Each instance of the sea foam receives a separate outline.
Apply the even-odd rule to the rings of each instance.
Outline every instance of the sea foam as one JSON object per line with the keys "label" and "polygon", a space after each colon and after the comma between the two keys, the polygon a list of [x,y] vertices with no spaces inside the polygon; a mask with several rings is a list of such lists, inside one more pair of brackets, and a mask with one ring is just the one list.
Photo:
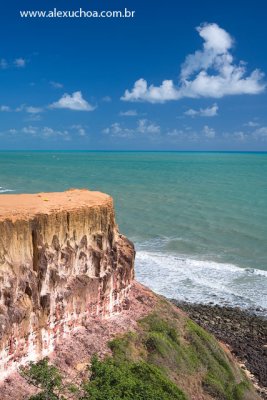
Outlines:
{"label": "sea foam", "polygon": [[221,263],[210,261],[193,259],[186,256],[180,256],[159,252],[153,252],[141,250],[136,253],[136,274],[139,281],[148,286],[155,291],[165,296],[183,301],[198,303],[212,303],[222,305],[242,307],[241,308],[255,310],[261,313],[267,312],[267,271],[251,268],[242,268],[232,264]]}

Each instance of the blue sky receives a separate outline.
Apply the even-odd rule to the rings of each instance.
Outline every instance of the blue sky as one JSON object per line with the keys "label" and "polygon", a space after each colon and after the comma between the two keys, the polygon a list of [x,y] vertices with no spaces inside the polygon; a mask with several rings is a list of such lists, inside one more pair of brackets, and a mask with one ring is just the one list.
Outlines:
{"label": "blue sky", "polygon": [[[1,47],[0,52],[0,149],[165,150],[267,150],[267,96],[265,87],[267,80],[267,38],[266,11],[262,1],[245,2],[228,0],[223,2],[189,0],[185,2],[141,0],[13,0],[0,6]],[[52,10],[55,6],[59,10],[76,10],[81,7],[85,10],[135,10],[135,18],[42,18],[20,18],[19,10]]]}

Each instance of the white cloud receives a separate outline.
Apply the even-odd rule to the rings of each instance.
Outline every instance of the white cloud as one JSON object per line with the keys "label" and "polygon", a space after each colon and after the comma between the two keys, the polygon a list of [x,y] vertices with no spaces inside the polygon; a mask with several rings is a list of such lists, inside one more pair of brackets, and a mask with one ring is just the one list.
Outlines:
{"label": "white cloud", "polygon": [[167,132],[167,137],[174,142],[196,142],[200,139],[200,135],[196,132],[190,127],[189,127],[186,126],[181,129],[174,129]]}
{"label": "white cloud", "polygon": [[190,109],[183,113],[185,114],[185,115],[193,117],[199,116],[202,117],[213,117],[218,115],[218,108],[219,108],[216,103],[210,107],[204,108],[206,109],[201,108],[198,110]]}
{"label": "white cloud", "polygon": [[216,135],[216,134],[215,130],[207,125],[206,124],[203,128],[203,133],[205,137],[211,139],[215,137]]}
{"label": "white cloud", "polygon": [[247,136],[243,131],[237,131],[233,133],[234,138],[239,141],[241,142],[246,141],[244,140],[248,137]]}
{"label": "white cloud", "polygon": [[139,132],[143,134],[159,134],[160,132],[160,126],[155,124],[156,123],[151,122],[146,119],[142,119],[138,121],[137,132]]}
{"label": "white cloud", "polygon": [[0,111],[3,112],[10,112],[11,111],[10,107],[5,105],[1,105],[0,107]]}
{"label": "white cloud", "polygon": [[26,134],[43,139],[57,139],[57,138],[62,140],[67,141],[71,140],[71,136],[68,130],[59,130],[49,127],[39,127],[31,126],[32,125],[24,127],[21,129],[21,133]]}
{"label": "white cloud", "polygon": [[113,99],[109,96],[104,96],[102,99],[103,102],[111,102],[112,100]]}
{"label": "white cloud", "polygon": [[86,136],[86,132],[84,128],[79,128],[78,132],[79,134],[79,136]]}
{"label": "white cloud", "polygon": [[48,127],[44,127],[41,131],[42,136],[45,138],[56,137],[58,136],[64,140],[69,140],[71,139],[68,131],[66,130],[62,131],[53,129],[53,128]]}
{"label": "white cloud", "polygon": [[25,121],[34,122],[41,121],[42,119],[41,115],[39,114],[30,114],[26,119],[25,117]]}
{"label": "white cloud", "polygon": [[122,116],[133,117],[138,115],[138,114],[136,110],[127,110],[129,111],[122,112],[121,111],[119,115]]}
{"label": "white cloud", "polygon": [[0,132],[0,136],[10,135],[15,136],[22,137],[26,137],[26,136],[34,138],[34,139],[52,141],[70,141],[74,138],[76,140],[78,136],[82,137],[87,136],[86,129],[80,125],[74,125],[66,129],[57,129],[47,126],[35,126],[30,124],[25,126],[18,129],[14,129],[12,128],[4,132]]}
{"label": "white cloud", "polygon": [[112,136],[127,138],[131,138],[137,134],[145,134],[149,136],[155,136],[155,134],[160,134],[161,128],[160,130],[160,126],[146,119],[142,119],[137,122],[137,125],[133,128],[128,128],[123,126],[119,123],[113,123],[110,127],[106,128],[102,131],[105,134],[109,134]]}
{"label": "white cloud", "polygon": [[242,130],[238,131],[231,132],[227,132],[222,135],[224,139],[230,141],[234,139],[235,141],[242,142],[246,141],[247,142],[259,142],[263,141],[263,142],[267,141],[267,126],[260,126],[260,124],[255,125],[253,124],[243,124],[249,128],[255,128],[253,129],[248,129],[245,131]]}
{"label": "white cloud", "polygon": [[28,106],[24,104],[23,104],[13,109],[10,107],[5,105],[1,106],[0,107],[0,111],[13,112],[22,112],[24,111],[30,114],[38,114],[44,111],[43,108],[40,107]]}
{"label": "white cloud", "polygon": [[[232,46],[233,42],[231,37],[225,30],[221,28],[216,24],[206,24],[196,28],[200,36],[204,39],[203,50],[199,50],[194,53],[187,56],[185,61],[182,66],[181,71],[181,79],[184,80],[188,79],[193,73],[203,70],[207,70],[208,68],[212,67],[215,62],[219,64],[227,62],[232,62],[233,58],[228,51]],[[219,56],[223,56],[222,60]]]}
{"label": "white cloud", "polygon": [[34,135],[37,133],[38,129],[37,127],[29,126],[22,128],[22,133],[24,133]]}
{"label": "white cloud", "polygon": [[168,132],[167,131],[167,136],[172,137],[176,137],[183,138],[185,137],[185,133],[184,130],[180,129],[174,129],[172,130]]}
{"label": "white cloud", "polygon": [[63,84],[60,83],[55,81],[51,81],[49,82],[51,86],[57,89],[63,88]]}
{"label": "white cloud", "polygon": [[96,108],[95,107],[88,103],[83,97],[81,91],[77,91],[70,95],[66,93],[56,102],[50,105],[50,108],[67,109],[78,111],[92,111]]}
{"label": "white cloud", "polygon": [[126,138],[134,137],[133,136],[135,132],[134,129],[131,129],[123,127],[120,123],[114,123],[109,127],[104,129],[103,132],[105,134],[109,134],[112,136]]}
{"label": "white cloud", "polygon": [[23,68],[25,67],[27,62],[25,58],[19,57],[12,61],[13,60],[6,61],[8,60],[4,59],[5,58],[0,59],[0,69],[5,69],[14,67],[17,68]]}
{"label": "white cloud", "polygon": [[77,124],[79,125],[73,125],[69,128],[72,130],[76,132],[79,136],[84,137],[82,136],[87,136],[87,133],[85,127],[82,127],[84,126]]}
{"label": "white cloud", "polygon": [[147,81],[143,79],[136,81],[132,90],[126,90],[121,99],[125,101],[144,101],[152,103],[163,103],[167,101],[180,99],[184,97],[194,98],[205,97],[220,98],[227,95],[256,94],[263,92],[265,88],[265,84],[262,81],[264,75],[260,70],[256,69],[248,76],[244,61],[234,64],[232,55],[229,50],[233,47],[233,40],[229,34],[215,23],[201,25],[196,29],[204,42],[202,50],[198,50],[193,54],[188,55],[182,65],[178,85],[175,85],[172,80],[164,80],[160,86],[148,85]]}
{"label": "white cloud", "polygon": [[17,112],[23,112],[21,111],[25,110],[25,104],[23,104],[17,107],[16,108],[14,111]]}
{"label": "white cloud", "polygon": [[0,67],[1,69],[5,69],[8,68],[8,64],[6,60],[5,59],[1,59],[0,62]]}
{"label": "white cloud", "polygon": [[17,133],[18,132],[17,129],[11,128],[11,130],[10,128],[8,132],[13,135]]}
{"label": "white cloud", "polygon": [[256,129],[252,134],[254,138],[260,140],[265,140],[263,141],[267,140],[267,126],[263,126],[261,127]]}
{"label": "white cloud", "polygon": [[252,121],[247,122],[249,123],[244,124],[244,126],[251,127],[258,127],[260,124],[258,122]]}
{"label": "white cloud", "polygon": [[32,114],[38,114],[44,111],[43,110],[43,109],[39,107],[38,107],[29,106],[25,108],[26,112]]}
{"label": "white cloud", "polygon": [[18,58],[14,60],[14,65],[18,68],[22,68],[26,66],[26,60],[23,58]]}
{"label": "white cloud", "polygon": [[124,95],[121,99],[124,101],[146,101],[152,103],[163,103],[169,100],[177,100],[182,97],[181,93],[179,91],[171,80],[164,80],[160,86],[156,87],[153,85],[148,86],[147,81],[142,78],[136,81],[132,90],[126,90]]}

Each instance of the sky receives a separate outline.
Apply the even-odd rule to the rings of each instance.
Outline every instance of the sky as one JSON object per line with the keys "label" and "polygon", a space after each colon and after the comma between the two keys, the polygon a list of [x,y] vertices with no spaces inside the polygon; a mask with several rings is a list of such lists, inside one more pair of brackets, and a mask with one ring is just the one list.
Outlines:
{"label": "sky", "polygon": [[[0,30],[1,34],[0,59],[0,150],[172,150],[217,151],[267,151],[267,35],[266,14],[267,8],[262,0],[246,1],[234,1],[226,0],[222,2],[191,0],[184,1],[163,0],[11,0],[0,4]],[[88,11],[127,10],[134,11],[134,17],[120,18],[22,18],[19,11],[42,10],[48,12],[55,9],[59,11],[82,10]]]}

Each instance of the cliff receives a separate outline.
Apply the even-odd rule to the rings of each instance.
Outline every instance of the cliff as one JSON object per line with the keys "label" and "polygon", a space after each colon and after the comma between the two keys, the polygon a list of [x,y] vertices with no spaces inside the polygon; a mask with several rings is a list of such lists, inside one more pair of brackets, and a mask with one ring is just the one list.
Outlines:
{"label": "cliff", "polygon": [[[139,398],[149,400],[259,400],[258,396],[226,346],[217,342],[215,338],[188,318],[180,309],[133,280],[134,276],[134,247],[124,236],[119,234],[115,221],[112,199],[105,194],[83,190],[72,190],[64,193],[46,193],[27,195],[0,195],[0,400],[48,399],[71,398],[75,400],[88,399],[92,400],[109,399],[131,400]],[[24,364],[28,364],[20,374],[17,368]],[[33,365],[26,363],[31,360],[38,362]],[[49,355],[49,361],[40,359]],[[96,353],[100,359],[93,358]]]}
{"label": "cliff", "polygon": [[87,319],[93,317],[104,318],[120,311],[127,303],[127,295],[133,279],[134,271],[133,267],[134,253],[133,245],[123,236],[119,234],[114,217],[113,203],[111,197],[102,193],[83,190],[71,190],[64,193],[48,193],[21,195],[0,195],[0,376],[2,380],[20,365],[30,360],[37,360],[52,353],[59,341],[68,337],[69,333],[86,323]]}

